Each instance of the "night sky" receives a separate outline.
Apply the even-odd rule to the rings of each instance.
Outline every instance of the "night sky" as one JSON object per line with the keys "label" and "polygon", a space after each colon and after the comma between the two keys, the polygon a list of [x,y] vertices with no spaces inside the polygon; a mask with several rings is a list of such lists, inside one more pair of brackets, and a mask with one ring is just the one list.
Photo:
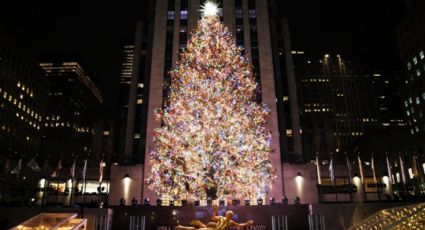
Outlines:
{"label": "night sky", "polygon": [[[94,81],[102,91],[106,100],[105,107],[109,109],[113,108],[119,82],[121,51],[122,45],[132,41],[136,19],[145,16],[146,1],[115,1],[114,3],[106,1],[21,1],[7,4],[3,3],[0,9],[0,36],[13,40],[35,59],[42,56],[72,52],[78,55]],[[376,68],[389,69],[400,68],[398,50],[394,30],[403,7],[402,0],[375,0],[371,1],[359,0],[330,1],[320,0],[301,0],[285,1],[279,0],[282,14],[288,16],[290,24],[293,42],[293,49],[317,52],[324,52],[328,51],[342,54],[349,57],[353,60]]]}

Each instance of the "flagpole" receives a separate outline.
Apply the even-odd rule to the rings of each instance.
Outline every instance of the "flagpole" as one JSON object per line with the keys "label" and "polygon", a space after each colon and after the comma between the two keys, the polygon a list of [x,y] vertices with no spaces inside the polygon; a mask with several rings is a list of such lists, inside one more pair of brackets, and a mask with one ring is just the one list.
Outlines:
{"label": "flagpole", "polygon": [[319,185],[321,185],[321,180],[320,165],[318,153],[316,153],[316,167],[318,182]]}
{"label": "flagpole", "polygon": [[360,153],[359,152],[357,153],[358,159],[359,172],[360,174],[362,187],[363,191],[364,199],[366,202],[367,198],[365,189],[364,180],[364,175],[362,162],[360,157]]}
{"label": "flagpole", "polygon": [[371,158],[371,165],[374,181],[377,188],[378,198],[379,202],[381,199],[381,194],[380,183],[378,183],[378,179],[376,175],[375,164],[374,158],[374,154],[372,151]]}
{"label": "flagpole", "polygon": [[402,158],[401,153],[399,153],[399,157],[400,169],[401,177],[403,184],[403,188],[404,192],[403,193],[404,199],[406,198],[408,191],[407,192],[406,180],[404,166],[404,162]]}
{"label": "flagpole", "polygon": [[351,178],[352,180],[351,175],[351,168],[350,163],[347,152],[344,152],[346,158],[347,170],[348,174],[348,178],[349,188],[348,186],[350,193],[350,201],[352,202],[353,199],[352,194],[352,183]]}

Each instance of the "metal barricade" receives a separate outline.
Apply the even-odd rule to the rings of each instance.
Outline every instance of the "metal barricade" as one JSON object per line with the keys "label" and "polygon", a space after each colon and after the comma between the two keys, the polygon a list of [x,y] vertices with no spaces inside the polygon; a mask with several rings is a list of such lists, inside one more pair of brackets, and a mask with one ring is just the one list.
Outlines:
{"label": "metal barricade", "polygon": [[272,225],[272,230],[288,230],[288,224],[287,215],[276,215],[271,217]]}
{"label": "metal barricade", "polygon": [[146,218],[145,216],[130,216],[130,221],[129,230],[145,230]]}

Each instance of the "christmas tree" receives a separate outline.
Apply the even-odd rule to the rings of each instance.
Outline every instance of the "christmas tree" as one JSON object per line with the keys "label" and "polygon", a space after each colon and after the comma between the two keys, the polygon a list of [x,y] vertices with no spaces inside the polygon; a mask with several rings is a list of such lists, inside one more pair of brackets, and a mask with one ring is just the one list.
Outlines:
{"label": "christmas tree", "polygon": [[242,48],[237,47],[231,34],[216,14],[218,8],[208,1],[204,7],[202,19],[198,23],[186,48],[182,53],[175,69],[170,72],[171,80],[170,92],[163,110],[156,110],[157,118],[163,121],[163,126],[155,130],[154,143],[154,150],[149,153],[152,166],[151,173],[146,181],[150,188],[159,196],[167,195],[175,199],[205,199],[209,197],[248,199],[263,198],[274,180],[274,170],[267,156],[273,151],[270,146],[271,133],[266,131],[265,124],[270,114],[265,104],[255,102],[255,91],[257,87],[253,74],[253,68]]}

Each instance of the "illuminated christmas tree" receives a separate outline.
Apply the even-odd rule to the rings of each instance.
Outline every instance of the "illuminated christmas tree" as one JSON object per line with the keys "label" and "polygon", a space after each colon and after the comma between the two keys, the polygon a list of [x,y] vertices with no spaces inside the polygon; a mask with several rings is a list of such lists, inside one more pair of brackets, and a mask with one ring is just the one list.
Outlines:
{"label": "illuminated christmas tree", "polygon": [[217,7],[208,1],[203,8],[203,15],[182,54],[176,68],[170,72],[171,80],[170,93],[163,110],[156,110],[157,118],[163,121],[163,126],[155,130],[154,143],[154,150],[149,153],[152,166],[151,173],[146,181],[150,188],[159,196],[167,195],[175,199],[205,199],[212,196],[245,199],[264,198],[265,194],[270,188],[275,177],[274,170],[268,157],[271,151],[271,133],[266,131],[265,124],[270,113],[266,106],[255,101],[255,91],[257,87],[253,74],[253,68],[242,48],[237,47],[231,34],[220,21],[217,15]]}

